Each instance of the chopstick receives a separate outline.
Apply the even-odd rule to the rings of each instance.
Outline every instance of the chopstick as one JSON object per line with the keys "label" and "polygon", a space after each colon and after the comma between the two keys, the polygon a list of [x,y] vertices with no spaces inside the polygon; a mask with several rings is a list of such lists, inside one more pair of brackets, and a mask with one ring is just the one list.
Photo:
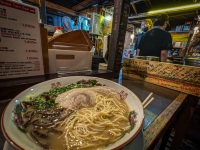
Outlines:
{"label": "chopstick", "polygon": [[153,97],[144,105],[142,106],[145,108],[155,99]]}
{"label": "chopstick", "polygon": [[146,108],[154,99],[154,97],[152,97],[153,94],[152,91],[142,103],[143,107]]}

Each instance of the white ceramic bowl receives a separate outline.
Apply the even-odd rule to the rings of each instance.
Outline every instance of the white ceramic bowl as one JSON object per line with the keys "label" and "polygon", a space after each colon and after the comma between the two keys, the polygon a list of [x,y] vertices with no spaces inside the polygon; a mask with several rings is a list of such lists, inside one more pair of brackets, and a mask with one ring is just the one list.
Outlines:
{"label": "white ceramic bowl", "polygon": [[23,133],[17,128],[13,122],[13,111],[15,106],[17,102],[22,101],[31,93],[38,95],[44,92],[45,91],[47,91],[51,88],[52,84],[60,82],[62,86],[63,85],[74,83],[83,79],[87,80],[90,79],[94,79],[98,81],[100,82],[98,83],[104,84],[115,89],[119,92],[125,91],[124,92],[124,94],[127,93],[127,97],[126,97],[125,101],[128,105],[130,109],[131,110],[135,110],[137,114],[137,118],[136,119],[137,121],[135,126],[133,130],[125,135],[125,136],[116,142],[106,147],[105,149],[118,149],[122,147],[131,141],[139,132],[142,128],[143,123],[144,119],[144,115],[143,108],[141,102],[137,96],[131,91],[125,87],[112,81],[100,78],[95,77],[83,76],[70,76],[72,77],[67,77],[59,78],[43,82],[33,86],[25,90],[16,96],[8,105],[2,114],[1,125],[3,133],[8,142],[15,148],[21,150],[21,149],[30,150],[40,150],[41,148],[32,141],[27,135]]}

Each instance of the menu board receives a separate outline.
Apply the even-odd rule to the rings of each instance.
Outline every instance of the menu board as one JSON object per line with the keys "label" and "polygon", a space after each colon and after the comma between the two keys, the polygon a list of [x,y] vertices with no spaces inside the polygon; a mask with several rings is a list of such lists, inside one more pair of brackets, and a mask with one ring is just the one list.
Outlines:
{"label": "menu board", "polygon": [[29,76],[35,76],[44,74],[42,54],[41,42],[39,22],[39,13],[38,8],[21,3],[17,2],[10,1],[0,0],[0,79],[15,78]]}

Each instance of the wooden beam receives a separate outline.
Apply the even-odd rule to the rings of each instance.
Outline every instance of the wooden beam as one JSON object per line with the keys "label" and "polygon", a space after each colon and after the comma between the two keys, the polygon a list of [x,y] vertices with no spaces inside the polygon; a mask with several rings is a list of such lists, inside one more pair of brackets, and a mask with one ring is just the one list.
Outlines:
{"label": "wooden beam", "polygon": [[[59,11],[60,11],[73,16],[76,16],[76,12],[75,11],[64,7],[50,2],[49,1],[45,1],[46,3],[46,7],[49,8]],[[35,3],[33,4],[38,4],[39,6],[39,0],[25,0],[28,2]]]}
{"label": "wooden beam", "polygon": [[132,4],[138,3],[143,1],[147,1],[145,0],[132,0],[131,3]]}
{"label": "wooden beam", "polygon": [[46,7],[47,7],[60,11],[64,12],[71,15],[76,16],[76,12],[72,10],[67,8],[53,3],[46,1]]}
{"label": "wooden beam", "polygon": [[85,0],[72,7],[73,10],[78,10],[83,9],[81,8],[89,2],[91,2],[91,0]]}
{"label": "wooden beam", "polygon": [[151,8],[152,6],[151,1],[149,0],[134,0],[130,3],[133,4],[135,4],[143,1],[143,2],[147,3]]}
{"label": "wooden beam", "polygon": [[136,20],[138,21],[134,20],[133,21],[129,21],[128,24],[142,24],[140,23],[144,20]]}
{"label": "wooden beam", "polygon": [[86,14],[91,15],[91,12],[98,12],[98,10],[97,6],[94,6],[83,10],[78,13],[82,14]]}
{"label": "wooden beam", "polygon": [[137,9],[134,3],[132,4],[131,4],[137,16],[137,13],[138,15]]}
{"label": "wooden beam", "polygon": [[91,6],[91,4],[94,4],[99,2],[99,0],[85,0],[72,7],[72,10],[78,11],[85,8],[86,7]]}
{"label": "wooden beam", "polygon": [[117,77],[121,68],[121,62],[124,46],[125,37],[127,26],[128,18],[130,7],[130,0],[115,0],[114,3],[114,11],[112,27],[111,39],[109,44],[108,57],[108,70],[110,70],[114,72]]}
{"label": "wooden beam", "polygon": [[150,5],[148,6],[152,7],[152,4],[150,0],[146,0],[146,2]]}

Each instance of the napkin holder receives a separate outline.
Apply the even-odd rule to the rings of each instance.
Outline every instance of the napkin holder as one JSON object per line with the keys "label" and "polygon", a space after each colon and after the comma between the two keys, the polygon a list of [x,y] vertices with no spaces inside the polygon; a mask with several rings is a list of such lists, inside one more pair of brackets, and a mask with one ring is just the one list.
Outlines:
{"label": "napkin holder", "polygon": [[92,54],[90,51],[92,47],[92,44],[87,33],[83,30],[77,30],[75,31],[74,31],[62,34],[49,40],[48,50],[49,66],[49,73],[63,73],[82,72],[91,71],[92,61]]}
{"label": "napkin holder", "polygon": [[50,73],[68,73],[80,71],[82,72],[87,71],[91,71],[92,57],[92,53],[89,51],[81,51],[67,50],[53,49],[49,49],[49,69]]}

